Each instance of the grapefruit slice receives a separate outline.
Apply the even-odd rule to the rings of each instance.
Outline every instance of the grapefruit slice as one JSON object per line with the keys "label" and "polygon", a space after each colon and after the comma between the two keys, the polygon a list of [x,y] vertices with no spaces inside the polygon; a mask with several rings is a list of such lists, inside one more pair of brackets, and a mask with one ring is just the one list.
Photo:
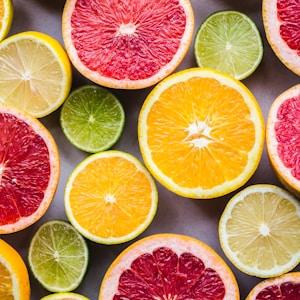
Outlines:
{"label": "grapefruit slice", "polygon": [[279,178],[286,187],[300,196],[300,83],[286,91],[275,100],[270,110],[267,125],[267,147],[270,160],[275,171]]}
{"label": "grapefruit slice", "polygon": [[0,234],[6,234],[22,230],[35,222],[43,216],[50,204],[52,200],[57,187],[59,176],[59,160],[57,147],[51,135],[39,121],[29,116],[14,109],[8,108],[0,107],[0,208]]}
{"label": "grapefruit slice", "polygon": [[149,0],[145,1],[135,0],[120,1],[116,0],[107,1],[103,0],[67,0],[63,16],[63,36],[68,53],[73,64],[84,76],[98,84],[112,88],[131,89],[139,89],[154,85],[173,71],[183,59],[192,41],[194,25],[194,16],[190,0]]}
{"label": "grapefruit slice", "polygon": [[300,299],[300,275],[299,271],[294,273],[289,273],[280,277],[272,279],[266,280],[257,285],[250,293],[246,300],[296,300]]}
{"label": "grapefruit slice", "polygon": [[300,4],[299,0],[263,0],[263,20],[267,38],[273,50],[280,60],[291,70],[300,76]]}
{"label": "grapefruit slice", "polygon": [[113,263],[108,270],[104,278],[100,289],[99,300],[151,299],[180,300],[186,299],[195,300],[201,299],[212,300],[239,300],[239,294],[238,285],[232,272],[222,259],[208,246],[202,242],[187,236],[172,234],[160,234],[145,238],[135,243],[125,250]]}

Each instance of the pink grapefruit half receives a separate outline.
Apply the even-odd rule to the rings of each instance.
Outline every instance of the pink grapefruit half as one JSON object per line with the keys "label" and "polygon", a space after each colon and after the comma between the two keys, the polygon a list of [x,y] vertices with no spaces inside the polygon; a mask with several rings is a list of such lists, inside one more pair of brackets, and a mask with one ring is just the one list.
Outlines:
{"label": "pink grapefruit half", "polygon": [[299,84],[286,91],[275,100],[270,110],[267,125],[267,147],[269,158],[274,169],[279,178],[286,187],[293,192],[300,195],[300,84]]}
{"label": "pink grapefruit half", "polygon": [[118,300],[137,299],[150,300],[154,299],[177,300],[185,300],[183,299],[196,300],[202,299],[209,300],[236,300],[240,299],[238,285],[232,272],[222,259],[212,249],[202,242],[186,236],[171,234],[160,234],[145,238],[135,243],[128,248],[116,259],[107,272],[105,276],[100,289],[99,300]]}
{"label": "pink grapefruit half", "polygon": [[53,138],[44,126],[37,120],[29,116],[14,109],[8,108],[0,107],[0,208],[0,234],[6,234],[19,231],[29,226],[34,223],[44,215],[52,200],[57,187],[59,176],[59,158],[57,148]]}
{"label": "pink grapefruit half", "polygon": [[194,25],[194,16],[190,0],[126,0],[122,1],[116,0],[66,0],[63,16],[63,36],[67,51],[73,64],[84,76],[100,85],[113,88],[128,89],[141,89],[155,84],[174,71],[186,54],[192,41]]}
{"label": "pink grapefruit half", "polygon": [[279,59],[291,70],[298,75],[300,75],[300,0],[263,0],[263,17],[264,25],[268,41]]}

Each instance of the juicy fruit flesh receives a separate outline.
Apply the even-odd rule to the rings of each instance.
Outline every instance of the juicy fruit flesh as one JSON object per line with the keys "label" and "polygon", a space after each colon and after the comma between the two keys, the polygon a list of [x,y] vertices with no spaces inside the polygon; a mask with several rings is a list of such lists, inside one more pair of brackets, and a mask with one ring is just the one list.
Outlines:
{"label": "juicy fruit flesh", "polygon": [[9,272],[6,267],[2,264],[0,262],[0,299],[3,300],[14,300],[13,291],[13,285],[11,276]]}
{"label": "juicy fruit flesh", "polygon": [[286,43],[288,47],[296,51],[299,57],[300,55],[300,0],[277,0],[277,10],[278,18],[280,22],[280,34],[282,38]]}
{"label": "juicy fruit flesh", "polygon": [[148,142],[153,160],[161,171],[182,187],[195,188],[200,186],[206,190],[238,177],[244,169],[248,161],[248,152],[253,148],[255,140],[255,128],[253,123],[250,119],[250,111],[243,98],[238,92],[231,88],[220,84],[217,80],[209,78],[193,78],[186,81],[173,85],[162,93],[159,100],[154,103],[147,119],[148,129]]}
{"label": "juicy fruit flesh", "polygon": [[277,120],[275,124],[275,128],[276,138],[278,143],[277,150],[279,156],[284,165],[289,169],[292,176],[298,180],[300,180],[300,95],[293,98],[288,99],[282,103],[277,113]]}
{"label": "juicy fruit flesh", "polygon": [[85,66],[103,76],[120,80],[137,80],[149,78],[156,74],[173,59],[179,48],[186,26],[186,17],[185,12],[178,0],[150,0],[146,1],[128,0],[121,1],[115,0],[108,1],[104,0],[77,0],[71,20],[72,32],[72,39],[80,59]]}
{"label": "juicy fruit flesh", "polygon": [[0,226],[18,222],[21,218],[29,216],[36,212],[44,198],[44,193],[48,186],[50,178],[50,171],[49,152],[44,140],[26,123],[11,114],[5,113],[0,113],[0,210]]}
{"label": "juicy fruit flesh", "polygon": [[0,1],[0,31],[3,25],[2,22],[3,22],[4,12],[4,2],[1,0]]}
{"label": "juicy fruit flesh", "polygon": [[186,299],[197,300],[201,299],[212,300],[219,300],[224,299],[225,293],[225,286],[222,280],[216,271],[210,268],[206,267],[201,259],[188,252],[183,253],[179,256],[171,249],[167,247],[160,247],[153,251],[153,253],[146,253],[141,255],[131,263],[131,268],[124,271],[120,276],[118,290],[112,300],[134,300],[141,299],[150,300],[154,299],[171,300],[182,300]]}
{"label": "juicy fruit flesh", "polygon": [[260,270],[268,270],[277,265],[284,265],[290,261],[295,253],[299,252],[300,246],[300,236],[295,235],[295,232],[299,232],[300,228],[300,218],[297,212],[296,206],[291,202],[277,194],[272,192],[256,192],[248,195],[232,209],[231,217],[226,224],[226,231],[228,234],[228,241],[230,249],[236,254],[238,259],[244,264],[252,268],[257,268]]}
{"label": "juicy fruit flesh", "polygon": [[78,174],[73,183],[73,187],[70,193],[70,205],[75,219],[86,230],[96,236],[106,238],[126,236],[136,230],[147,218],[152,205],[152,187],[148,177],[131,162],[126,159],[119,157],[112,157],[97,159],[90,163]]}
{"label": "juicy fruit flesh", "polygon": [[280,285],[274,285],[267,287],[260,292],[256,297],[256,300],[296,300],[300,299],[300,283],[289,282],[285,282]]}

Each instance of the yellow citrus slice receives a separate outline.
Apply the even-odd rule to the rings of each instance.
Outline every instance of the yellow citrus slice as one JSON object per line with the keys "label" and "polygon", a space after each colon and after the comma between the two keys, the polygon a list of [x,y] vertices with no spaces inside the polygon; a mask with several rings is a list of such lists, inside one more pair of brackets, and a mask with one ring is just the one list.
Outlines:
{"label": "yellow citrus slice", "polygon": [[27,269],[22,259],[18,253],[9,245],[7,243],[0,239],[0,300],[30,300],[30,287],[28,274]]}
{"label": "yellow citrus slice", "polygon": [[89,300],[89,299],[81,295],[73,293],[58,293],[50,295],[49,295],[42,298],[41,300]]}
{"label": "yellow citrus slice", "polygon": [[25,32],[10,37],[0,43],[0,104],[14,107],[27,112],[33,116],[38,118],[46,116],[58,108],[64,101],[68,95],[71,87],[71,80],[72,76],[70,63],[66,53],[58,41],[45,34],[37,32]]}
{"label": "yellow citrus slice", "polygon": [[65,205],[67,214],[70,221],[81,234],[93,241],[104,244],[116,244],[128,241],[134,238],[145,230],[152,221],[157,209],[157,191],[153,180],[147,171],[136,158],[126,153],[118,151],[107,151],[90,156],[80,164],[73,172],[67,184],[65,194]]}
{"label": "yellow citrus slice", "polygon": [[0,0],[0,41],[4,39],[8,33],[10,29],[12,21],[13,15],[13,6],[11,0]]}
{"label": "yellow citrus slice", "polygon": [[264,184],[251,186],[245,189],[232,198],[226,207],[221,218],[219,226],[219,235],[222,248],[227,256],[235,266],[243,272],[254,276],[263,278],[279,276],[293,269],[300,261],[300,206],[296,198],[281,188],[271,185]]}
{"label": "yellow citrus slice", "polygon": [[161,82],[150,94],[144,104],[140,114],[138,127],[140,148],[146,165],[152,173],[162,184],[175,193],[186,197],[202,199],[218,197],[233,191],[243,185],[252,175],[258,166],[262,152],[264,140],[264,120],[259,106],[253,95],[243,84],[228,76],[210,69],[193,68],[183,71],[173,75]]}

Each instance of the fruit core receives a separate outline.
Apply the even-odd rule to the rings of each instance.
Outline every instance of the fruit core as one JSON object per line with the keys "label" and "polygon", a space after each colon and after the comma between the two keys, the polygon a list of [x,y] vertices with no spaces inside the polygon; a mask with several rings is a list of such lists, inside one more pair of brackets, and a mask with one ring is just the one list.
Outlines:
{"label": "fruit core", "polygon": [[289,282],[284,282],[283,284],[279,285],[273,285],[265,288],[256,296],[256,300],[296,300],[300,299],[300,285],[299,283]]}
{"label": "fruit core", "polygon": [[108,195],[105,195],[104,199],[106,203],[108,203],[112,204],[116,202],[116,200],[115,196],[111,194],[106,194]]}
{"label": "fruit core", "polygon": [[187,139],[186,137],[186,142],[190,143],[193,146],[197,148],[203,148],[207,146],[211,141],[212,139],[210,135],[211,129],[205,122],[196,120],[195,122],[191,123],[187,129],[186,130],[188,134]]}
{"label": "fruit core", "polygon": [[268,236],[270,234],[270,230],[269,226],[265,224],[261,224],[260,228],[259,229],[261,235],[264,236]]}

